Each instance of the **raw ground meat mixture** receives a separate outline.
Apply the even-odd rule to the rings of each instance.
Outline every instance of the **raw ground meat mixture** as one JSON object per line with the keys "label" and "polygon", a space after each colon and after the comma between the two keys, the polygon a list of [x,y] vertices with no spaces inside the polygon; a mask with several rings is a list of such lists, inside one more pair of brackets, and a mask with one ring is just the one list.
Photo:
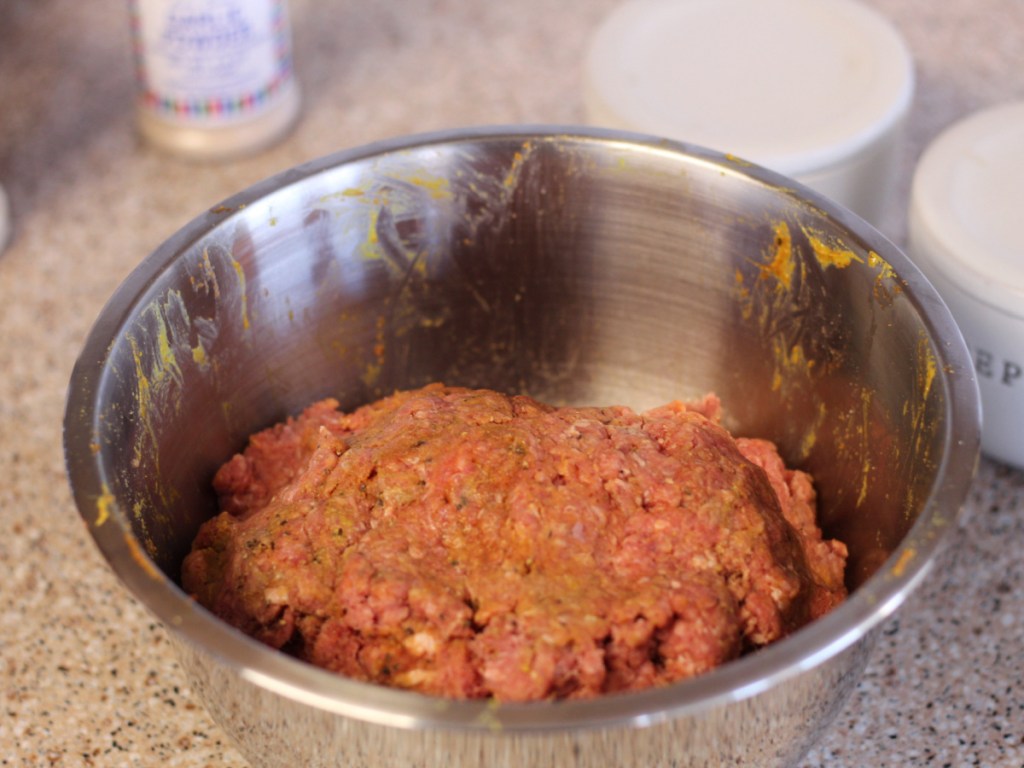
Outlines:
{"label": "raw ground meat mixture", "polygon": [[734,438],[718,424],[718,400],[711,396],[696,404],[673,403],[639,414],[624,407],[556,409],[526,397],[434,385],[400,393],[346,414],[331,400],[316,403],[296,418],[256,434],[215,476],[222,512],[202,527],[183,566],[183,587],[204,606],[250,635],[317,665],[357,679],[448,697],[491,697],[507,701],[584,697],[669,683],[696,675],[790,633],[843,601],[846,547],[823,539],[815,521],[815,494],[809,476],[786,468],[771,442]]}

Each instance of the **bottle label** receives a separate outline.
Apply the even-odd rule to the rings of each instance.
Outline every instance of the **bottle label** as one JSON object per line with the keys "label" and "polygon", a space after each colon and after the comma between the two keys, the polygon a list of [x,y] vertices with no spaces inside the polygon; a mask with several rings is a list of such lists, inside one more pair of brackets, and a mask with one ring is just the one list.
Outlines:
{"label": "bottle label", "polygon": [[143,106],[163,118],[190,124],[223,124],[253,117],[272,107],[292,76],[291,37],[285,0],[219,0],[212,2],[197,0],[132,0],[131,10],[140,98]]}

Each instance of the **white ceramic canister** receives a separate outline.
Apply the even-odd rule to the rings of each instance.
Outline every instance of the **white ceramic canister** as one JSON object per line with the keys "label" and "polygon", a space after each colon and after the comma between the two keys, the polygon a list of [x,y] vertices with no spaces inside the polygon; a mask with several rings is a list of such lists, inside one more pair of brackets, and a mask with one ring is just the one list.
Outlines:
{"label": "white ceramic canister", "polygon": [[913,60],[902,38],[888,20],[855,0],[630,0],[610,13],[592,37],[584,66],[584,103],[590,123],[658,135],[712,148],[764,166],[802,182],[878,226],[886,211],[898,166],[902,123],[911,103],[914,86]]}
{"label": "white ceramic canister", "polygon": [[947,303],[972,352],[983,406],[982,450],[991,457],[1024,469],[1024,214],[1024,102],[995,106],[968,116],[948,127],[927,147],[914,173],[909,210],[908,252]]}
{"label": "white ceramic canister", "polygon": [[137,123],[142,136],[157,147],[185,157],[201,160],[229,159],[265,148],[289,132],[299,113],[300,97],[293,70],[291,30],[287,0],[131,0],[130,6],[137,71]]}

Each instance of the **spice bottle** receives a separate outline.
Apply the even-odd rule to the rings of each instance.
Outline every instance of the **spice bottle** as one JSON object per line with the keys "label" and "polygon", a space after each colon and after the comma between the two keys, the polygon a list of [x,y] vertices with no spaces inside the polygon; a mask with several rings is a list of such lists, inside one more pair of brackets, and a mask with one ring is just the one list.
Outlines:
{"label": "spice bottle", "polygon": [[129,0],[137,71],[137,125],[142,136],[154,146],[181,156],[199,160],[227,159],[255,152],[282,138],[293,127],[299,111],[300,97],[293,70],[291,31],[287,0]]}

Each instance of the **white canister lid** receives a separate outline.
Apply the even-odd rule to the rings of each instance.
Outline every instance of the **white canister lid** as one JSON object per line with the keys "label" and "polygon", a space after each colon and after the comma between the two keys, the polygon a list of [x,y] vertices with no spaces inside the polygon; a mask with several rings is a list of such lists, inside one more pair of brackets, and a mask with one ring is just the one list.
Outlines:
{"label": "white canister lid", "polygon": [[[828,194],[835,189],[840,197],[869,199],[862,190],[846,195],[844,185],[828,178],[834,172],[843,173],[846,166],[890,170],[891,161],[865,162],[866,155],[894,138],[910,105],[914,86],[913,61],[903,39],[888,20],[854,0],[629,0],[606,17],[591,39],[584,66],[584,102],[590,123],[655,134],[727,152],[804,182]],[[861,184],[874,182],[869,175]]]}
{"label": "white canister lid", "polygon": [[1014,317],[1024,318],[1024,234],[1021,211],[1024,200],[1024,102],[999,105],[976,113],[948,127],[927,147],[916,169],[911,191],[910,216],[915,252],[970,297]]}

